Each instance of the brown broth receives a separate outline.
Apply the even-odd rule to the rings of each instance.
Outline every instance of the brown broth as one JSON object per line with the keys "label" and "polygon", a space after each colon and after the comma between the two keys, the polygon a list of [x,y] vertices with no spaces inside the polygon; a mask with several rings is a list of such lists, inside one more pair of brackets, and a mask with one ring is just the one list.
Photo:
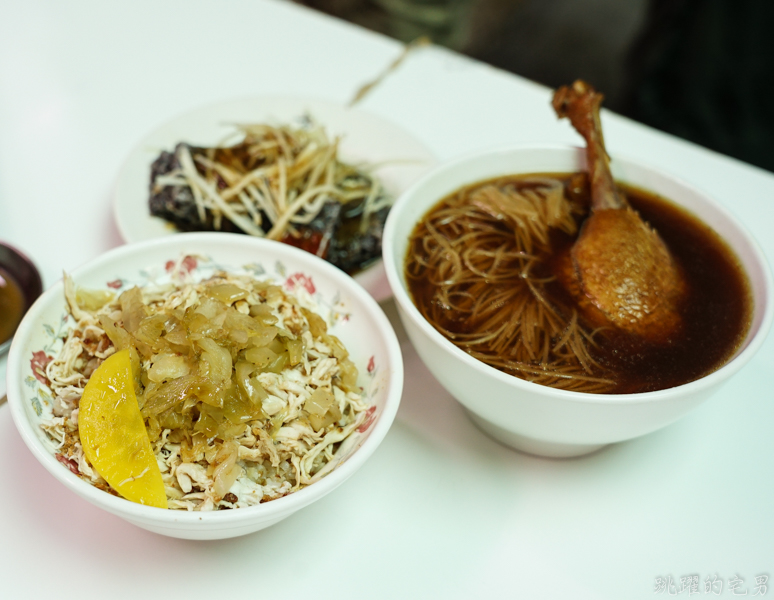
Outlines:
{"label": "brown broth", "polygon": [[[684,327],[664,345],[649,344],[633,336],[610,330],[595,338],[599,345],[591,350],[594,358],[616,382],[610,393],[635,393],[670,388],[698,379],[716,370],[728,361],[743,341],[751,323],[752,297],[748,280],[735,254],[713,230],[689,212],[654,194],[627,185],[619,184],[632,205],[653,228],[658,231],[684,272],[689,290],[683,309]],[[564,180],[568,196],[588,209],[590,202],[587,182],[576,175],[560,174],[540,174]],[[435,288],[429,277],[407,278],[410,292],[416,305],[433,302]],[[566,315],[572,311],[572,299],[556,280],[545,285],[545,292],[551,304]],[[570,249],[575,237],[556,232],[552,237],[553,255],[541,266],[543,276],[551,277],[553,260]],[[455,333],[468,333],[465,323],[450,319],[442,325]],[[422,253],[422,246],[417,237],[418,225],[412,236],[409,252]],[[506,178],[509,183],[519,186],[519,177]],[[444,203],[445,199],[429,211],[428,216]],[[503,179],[492,181],[502,183]]]}
{"label": "brown broth", "polygon": [[24,312],[24,297],[21,288],[15,280],[4,269],[0,268],[0,344],[11,338],[20,322]]}

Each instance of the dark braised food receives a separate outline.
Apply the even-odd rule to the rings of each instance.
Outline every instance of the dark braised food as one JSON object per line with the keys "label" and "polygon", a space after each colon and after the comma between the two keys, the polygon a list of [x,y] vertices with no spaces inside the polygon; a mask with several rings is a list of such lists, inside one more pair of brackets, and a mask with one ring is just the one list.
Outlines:
{"label": "dark braised food", "polygon": [[380,258],[383,227],[392,202],[378,181],[364,168],[344,163],[337,159],[338,139],[330,141],[322,128],[307,120],[302,128],[251,125],[239,126],[243,140],[231,146],[206,148],[179,143],[172,152],[163,151],[151,166],[149,207],[151,214],[164,219],[181,231],[221,231],[247,234],[281,241],[301,248],[323,258],[351,275]]}

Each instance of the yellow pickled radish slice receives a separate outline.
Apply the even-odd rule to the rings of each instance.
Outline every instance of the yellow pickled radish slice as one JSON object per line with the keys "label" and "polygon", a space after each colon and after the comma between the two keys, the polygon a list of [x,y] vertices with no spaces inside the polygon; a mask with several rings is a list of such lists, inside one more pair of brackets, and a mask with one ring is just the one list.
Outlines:
{"label": "yellow pickled radish slice", "polygon": [[80,403],[78,422],[81,441],[85,455],[100,475],[120,494],[128,500],[150,506],[168,508],[166,494],[159,467],[153,452],[137,402],[133,380],[130,353],[127,349],[115,353],[108,358],[95,370],[85,388]]}

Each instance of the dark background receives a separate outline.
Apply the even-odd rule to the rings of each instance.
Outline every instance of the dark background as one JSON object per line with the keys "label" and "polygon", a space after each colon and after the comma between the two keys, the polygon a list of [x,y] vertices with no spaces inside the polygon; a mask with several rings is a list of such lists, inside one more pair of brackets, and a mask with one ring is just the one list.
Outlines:
{"label": "dark background", "polygon": [[425,34],[437,43],[554,88],[583,77],[606,95],[605,106],[626,116],[774,172],[774,123],[768,103],[774,92],[774,0],[294,0],[406,42]]}

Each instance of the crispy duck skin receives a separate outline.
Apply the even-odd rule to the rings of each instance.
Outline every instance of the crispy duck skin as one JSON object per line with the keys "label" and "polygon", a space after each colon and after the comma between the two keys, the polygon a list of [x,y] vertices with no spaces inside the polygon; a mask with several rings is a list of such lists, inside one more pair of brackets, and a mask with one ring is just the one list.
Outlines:
{"label": "crispy duck skin", "polygon": [[680,305],[687,291],[683,275],[660,236],[631,207],[613,180],[609,158],[605,148],[599,113],[603,96],[582,80],[556,90],[552,105],[560,118],[566,117],[585,140],[592,201],[591,210],[571,251],[569,270],[559,277],[577,301],[586,319],[594,326],[612,326],[653,343],[666,343],[681,327]]}

